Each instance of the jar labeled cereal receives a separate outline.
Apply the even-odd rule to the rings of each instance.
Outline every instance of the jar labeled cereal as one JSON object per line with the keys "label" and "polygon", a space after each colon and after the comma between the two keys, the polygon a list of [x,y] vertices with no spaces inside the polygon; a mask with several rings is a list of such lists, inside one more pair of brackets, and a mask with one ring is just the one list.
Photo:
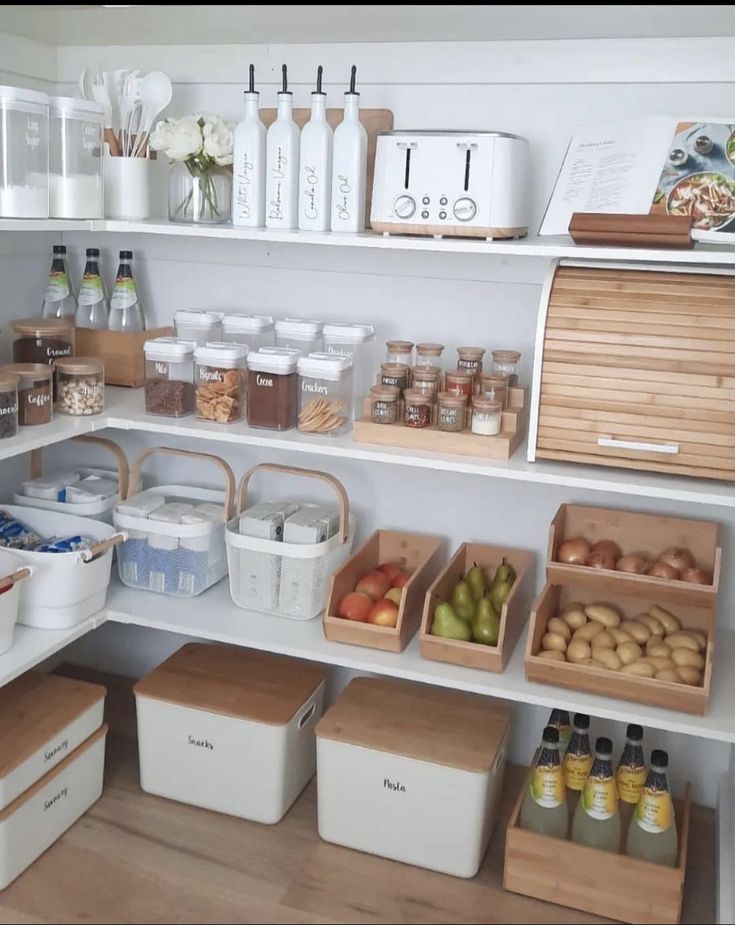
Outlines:
{"label": "jar labeled cereal", "polygon": [[375,423],[382,424],[395,424],[399,422],[400,399],[400,393],[398,388],[390,386],[374,386],[370,391],[371,420]]}
{"label": "jar labeled cereal", "polygon": [[466,430],[467,418],[467,411],[468,397],[463,393],[457,394],[445,391],[440,393],[438,397],[438,408],[437,423],[440,430],[448,432],[460,432]]}
{"label": "jar labeled cereal", "polygon": [[194,356],[195,367],[196,413],[198,420],[222,423],[230,423],[242,419],[245,414],[246,371],[247,349],[241,345],[225,343],[210,343],[195,349]]}
{"label": "jar labeled cereal", "polygon": [[61,413],[72,415],[91,415],[101,413],[104,409],[104,363],[95,357],[70,357],[57,360],[54,364],[58,380],[57,399],[57,410]]}

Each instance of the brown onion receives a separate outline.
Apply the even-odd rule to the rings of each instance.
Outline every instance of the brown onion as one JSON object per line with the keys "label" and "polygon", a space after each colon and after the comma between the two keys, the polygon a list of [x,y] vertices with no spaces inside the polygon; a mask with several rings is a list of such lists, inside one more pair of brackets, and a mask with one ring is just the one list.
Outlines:
{"label": "brown onion", "polygon": [[711,585],[712,581],[711,576],[703,570],[695,567],[696,568],[686,568],[679,573],[679,580],[686,582],[704,585]]}
{"label": "brown onion", "polygon": [[590,553],[590,547],[584,538],[580,537],[576,537],[564,541],[560,546],[558,552],[558,561],[567,564],[580,565],[584,565],[587,558]]}
{"label": "brown onion", "polygon": [[696,564],[693,556],[689,549],[682,547],[669,547],[662,552],[658,557],[658,561],[668,564],[678,572],[688,568],[693,568]]}
{"label": "brown onion", "polygon": [[616,566],[617,558],[610,553],[608,549],[596,550],[593,548],[585,561],[585,566],[600,569],[615,570]]}
{"label": "brown onion", "polygon": [[592,545],[591,550],[593,552],[607,552],[616,562],[622,555],[622,551],[619,545],[613,541],[608,539],[604,539],[596,542]]}
{"label": "brown onion", "polygon": [[647,574],[653,577],[669,580],[676,580],[678,577],[678,572],[670,564],[660,561],[656,561],[649,567]]}
{"label": "brown onion", "polygon": [[650,566],[650,561],[642,556],[638,555],[627,555],[619,559],[617,563],[617,570],[631,573],[642,574],[646,573]]}

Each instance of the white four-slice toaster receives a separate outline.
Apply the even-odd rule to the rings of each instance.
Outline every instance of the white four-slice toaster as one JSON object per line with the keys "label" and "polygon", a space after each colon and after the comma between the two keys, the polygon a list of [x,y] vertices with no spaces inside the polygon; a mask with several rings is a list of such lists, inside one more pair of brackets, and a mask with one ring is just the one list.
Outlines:
{"label": "white four-slice toaster", "polygon": [[402,130],[380,132],[377,141],[371,213],[371,225],[374,230],[388,234],[416,234],[494,238],[520,237],[527,234],[529,219],[529,148],[527,139],[507,133],[487,131],[461,131]]}

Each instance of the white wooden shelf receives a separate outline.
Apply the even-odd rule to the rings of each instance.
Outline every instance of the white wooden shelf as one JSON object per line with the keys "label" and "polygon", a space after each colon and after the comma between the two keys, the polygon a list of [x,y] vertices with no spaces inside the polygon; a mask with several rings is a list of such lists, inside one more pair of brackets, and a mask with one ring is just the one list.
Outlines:
{"label": "white wooden shelf", "polygon": [[0,656],[0,687],[10,682],[101,624],[105,619],[104,611],[66,630],[39,630],[20,625],[15,626],[13,646],[5,653]]}
{"label": "white wooden shelf", "polygon": [[369,231],[358,234],[242,228],[225,225],[199,225],[179,224],[161,220],[142,221],[33,219],[29,220],[0,219],[0,231],[41,231],[45,232],[82,231],[94,233],[149,234],[203,239],[207,238],[272,243],[376,249],[380,250],[467,254],[484,256],[562,258],[596,261],[610,261],[657,262],[696,265],[735,265],[735,247],[724,244],[697,244],[693,250],[589,246],[577,246],[569,236],[531,236],[515,240],[438,239],[419,236],[385,236]]}
{"label": "white wooden shelf", "polygon": [[17,435],[13,437],[0,440],[0,461],[69,439],[77,435],[90,433],[108,426],[105,414],[87,417],[56,414],[50,423],[19,428]]}
{"label": "white wooden shelf", "polygon": [[646,726],[724,742],[735,743],[735,673],[727,669],[735,658],[735,631],[720,631],[717,642],[715,672],[709,716],[701,717],[531,682],[525,679],[523,659],[524,640],[520,640],[504,673],[498,674],[422,659],[417,636],[401,654],[327,641],[324,637],[321,620],[295,621],[242,610],[231,601],[227,579],[200,596],[189,599],[175,598],[128,588],[115,581],[111,587],[106,614],[107,620],[130,624],[312,660],[364,672],[390,676],[498,697],[512,701],[574,711],[583,706],[586,712],[602,718],[628,722],[638,722]]}

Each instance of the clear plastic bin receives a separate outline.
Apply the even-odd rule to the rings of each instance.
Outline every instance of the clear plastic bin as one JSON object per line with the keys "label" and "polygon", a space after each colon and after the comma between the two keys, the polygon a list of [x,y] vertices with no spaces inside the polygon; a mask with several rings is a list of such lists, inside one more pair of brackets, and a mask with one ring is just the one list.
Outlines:
{"label": "clear plastic bin", "polygon": [[287,318],[275,322],[276,347],[296,349],[303,355],[321,351],[323,342],[323,326],[322,322],[312,320]]}
{"label": "clear plastic bin", "polygon": [[222,338],[223,342],[239,344],[246,347],[250,351],[256,351],[263,347],[275,347],[275,333],[273,317],[269,316],[238,314],[226,314],[222,321]]}
{"label": "clear plastic bin", "polygon": [[45,93],[0,85],[0,161],[2,168],[0,175],[0,217],[29,218],[46,218],[49,214],[48,166],[49,144],[49,99]]}
{"label": "clear plastic bin", "polygon": [[240,420],[245,414],[247,350],[243,345],[220,343],[210,343],[205,346],[197,348],[194,355],[195,363],[196,413],[198,420],[222,423],[229,423]]}
{"label": "clear plastic bin", "polygon": [[346,433],[351,429],[353,416],[353,370],[351,357],[315,353],[298,359],[299,396],[298,428],[300,432],[336,436]]}
{"label": "clear plastic bin", "polygon": [[222,340],[222,322],[225,315],[221,312],[217,312],[201,310],[179,310],[174,313],[175,334],[178,339],[192,341],[198,346],[203,346],[208,342],[218,342]]}
{"label": "clear plastic bin", "polygon": [[170,337],[163,337],[146,341],[144,345],[145,365],[145,413],[177,418],[192,414],[194,410],[194,352],[197,345],[192,341],[186,341]]}
{"label": "clear plastic bin", "polygon": [[83,219],[104,217],[104,201],[102,171],[102,152],[104,111],[102,106],[94,102],[68,97],[51,97],[49,112],[49,213],[50,217]]}
{"label": "clear plastic bin", "polygon": [[351,357],[353,366],[353,385],[356,413],[359,413],[360,405],[369,391],[374,381],[376,361],[375,354],[375,332],[372,325],[337,323],[333,324],[325,324],[323,331],[324,353]]}

